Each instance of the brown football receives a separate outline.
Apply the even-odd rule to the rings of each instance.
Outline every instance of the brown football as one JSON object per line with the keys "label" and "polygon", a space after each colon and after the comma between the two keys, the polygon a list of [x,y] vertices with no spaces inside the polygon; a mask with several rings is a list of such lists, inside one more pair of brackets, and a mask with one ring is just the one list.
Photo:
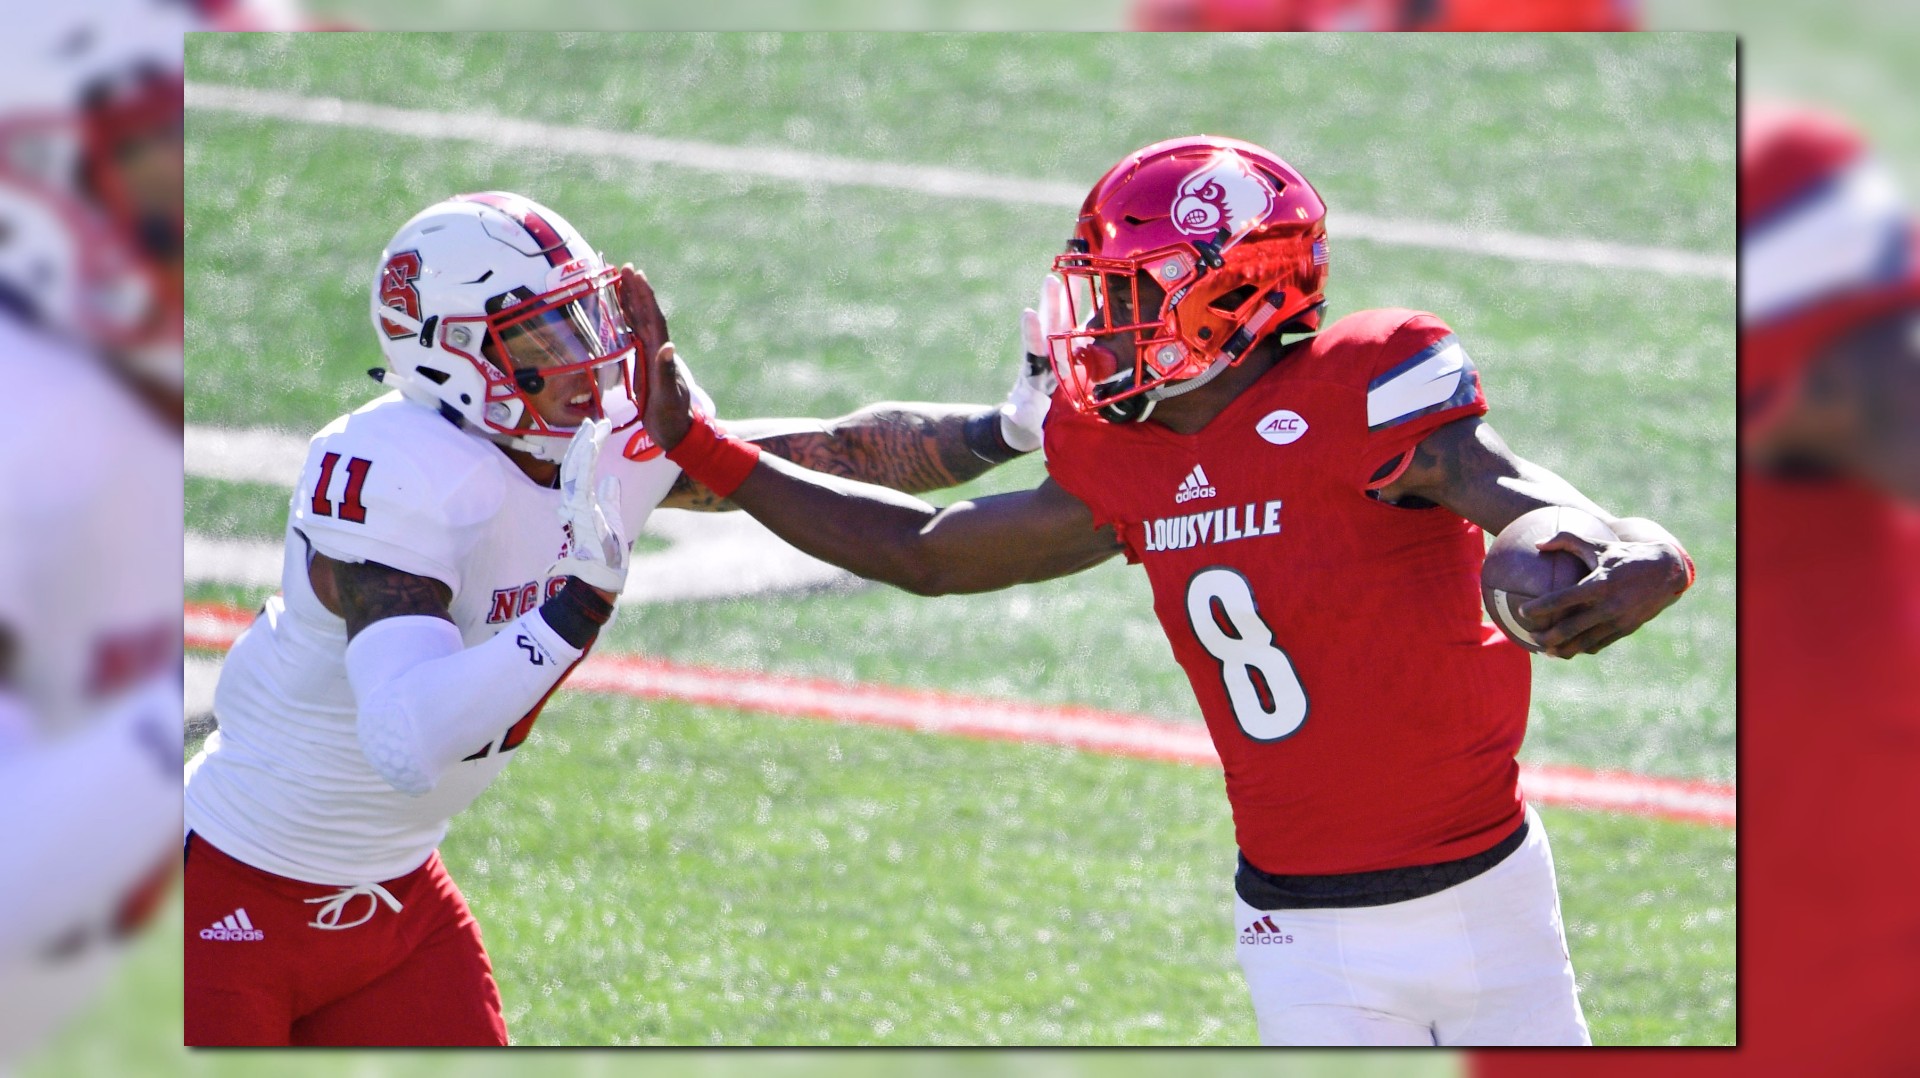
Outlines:
{"label": "brown football", "polygon": [[1572,507],[1548,506],[1521,515],[1500,532],[1489,547],[1482,569],[1482,597],[1488,615],[1507,636],[1522,647],[1535,653],[1541,650],[1531,632],[1542,627],[1522,622],[1516,609],[1529,600],[1571,586],[1585,577],[1592,567],[1576,555],[1562,551],[1539,552],[1537,544],[1565,531],[1602,543],[1617,538],[1610,527],[1592,514]]}

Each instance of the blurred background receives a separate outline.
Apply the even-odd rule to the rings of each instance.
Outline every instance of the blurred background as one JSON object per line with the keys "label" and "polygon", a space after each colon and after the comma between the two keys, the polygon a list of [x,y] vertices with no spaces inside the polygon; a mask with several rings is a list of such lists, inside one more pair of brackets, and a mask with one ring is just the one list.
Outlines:
{"label": "blurred background", "polygon": [[[1919,133],[1900,121],[1904,116],[1908,89],[1901,64],[1904,57],[1914,55],[1915,37],[1920,35],[1910,19],[1900,19],[1902,4],[1843,3],[1826,5],[1812,13],[1793,5],[1689,2],[1662,3],[1657,0],[1645,0],[1636,15],[1643,26],[1655,29],[1708,29],[1741,31],[1741,77],[1744,90],[1758,89],[1836,105],[1859,122],[1903,180],[1911,180],[1914,162],[1920,159]],[[643,26],[662,29],[697,28],[723,29],[768,28],[856,28],[925,29],[938,28],[969,29],[1055,29],[1074,28],[1097,29],[1123,28],[1140,18],[1128,4],[1114,3],[1083,5],[1062,21],[1052,21],[1054,13],[1035,11],[1031,5],[961,4],[895,4],[883,5],[859,3],[774,5],[717,3],[703,6],[696,15],[676,6],[658,5],[659,10],[625,5],[557,5],[542,13],[538,21],[542,30],[558,21],[579,29]],[[28,1073],[62,1074],[106,1070],[165,1073],[192,1072],[242,1066],[257,1070],[267,1060],[246,1053],[217,1056],[202,1053],[190,1057],[179,1049],[157,1051],[154,1046],[176,1044],[178,1025],[177,979],[177,950],[172,933],[178,930],[177,917],[169,922],[170,913],[163,913],[160,926],[149,938],[143,950],[133,958],[121,979],[109,989],[96,1011],[73,1027],[50,1051],[25,1068]],[[440,29],[529,26],[536,21],[524,8],[478,4],[419,5],[410,8],[402,23],[397,23],[390,8],[368,3],[314,4],[302,13],[283,6],[264,5],[248,10],[229,10],[222,16],[239,23],[260,26],[287,25],[297,22],[339,23],[370,28],[397,26]],[[316,393],[304,411],[297,409],[275,412],[278,393],[254,401],[262,409],[256,417],[246,405],[222,404],[205,406],[204,412],[191,418],[203,423],[245,423],[250,427],[293,430],[312,413],[323,419],[354,399],[352,379],[319,374],[326,362],[317,339],[288,347],[275,344],[282,354],[289,350],[307,357],[303,361],[307,383]],[[1731,744],[1731,711],[1715,712],[1726,703],[1710,699],[1698,705],[1695,724],[1686,734],[1661,740],[1651,758],[1644,754],[1631,762],[1647,764],[1647,771],[1658,772],[1664,763],[1667,774],[1700,775],[1728,781],[1732,778],[1731,765],[1724,757]],[[242,483],[240,494],[225,489],[223,480],[210,480],[195,491],[196,480],[189,480],[189,511],[206,531],[232,536],[259,535],[278,529],[270,522],[274,510],[273,497],[246,493]],[[829,363],[816,376],[828,387],[800,397],[786,395],[777,387],[756,397],[753,376],[742,376],[718,395],[731,414],[746,414],[753,411],[784,410],[796,401],[829,409],[893,391],[885,383],[865,384],[858,378],[848,378],[836,387]],[[888,1057],[890,1069],[912,1068],[915,1073],[940,1073],[985,1065],[1010,1067],[1023,1074],[1077,1073],[1098,1063],[1109,1070],[1118,1062],[1111,1057],[1090,1058],[1056,1054],[1044,1056],[1006,1054],[989,1057],[971,1056],[957,1058],[936,1056]],[[961,395],[985,399],[998,394],[1005,351],[1011,339],[1010,326],[995,331],[1002,341],[982,340],[968,345],[972,355],[963,356],[960,365],[970,372],[967,378],[924,385],[907,382],[912,396],[942,396],[934,390],[952,389]],[[1032,142],[1015,148],[1026,151],[1016,155],[1011,169],[1016,175],[1054,177],[1065,186],[1084,185],[1107,161],[1073,160],[1048,148],[1048,143],[1042,139],[1037,150]],[[1365,212],[1401,211],[1408,203],[1396,203],[1394,199],[1409,197],[1395,192],[1393,184],[1381,181],[1370,186],[1361,183],[1367,168],[1354,168],[1329,176],[1326,167],[1314,168],[1322,162],[1297,160],[1339,207],[1342,191],[1330,181],[1336,179],[1353,182],[1356,198],[1350,204]],[[446,1057],[357,1054],[345,1058],[335,1053],[321,1063],[336,1068],[347,1058],[357,1073],[415,1073],[441,1066],[459,1065],[462,1070],[483,1070],[489,1063],[483,1060],[448,1061]],[[1550,217],[1543,222],[1525,220],[1526,210],[1500,204],[1497,200],[1487,199],[1461,209],[1456,215],[1439,219],[1461,226],[1486,226],[1491,222],[1503,227],[1523,227],[1543,230],[1557,221]],[[740,305],[748,305],[751,295],[735,301],[735,307],[725,308],[726,318],[700,314],[699,300],[690,294],[684,299],[675,296],[673,285],[664,286],[670,311],[675,314],[681,337],[689,336],[688,325],[699,326],[711,322],[710,333],[720,326],[736,324]],[[808,616],[791,612],[772,625],[753,624],[739,640],[739,649],[725,657],[749,662],[752,642],[774,637],[821,635]],[[795,286],[808,280],[813,268],[803,265],[802,269],[770,273],[766,285],[766,303],[776,305],[768,321],[793,322],[797,316],[819,318],[823,312],[793,309],[791,299],[784,310],[777,306],[782,296],[796,296]],[[609,254],[620,255],[613,242],[621,238],[617,233],[619,225],[593,215],[607,212],[601,199],[592,199],[596,208],[587,214],[560,195],[554,195],[555,204],[582,226],[594,241],[608,246]],[[903,324],[897,320],[888,323],[884,314],[875,322],[869,311],[824,312],[826,323],[864,343],[866,338],[890,336],[887,332]],[[976,677],[967,687],[986,692],[1016,694],[1027,691],[1033,682],[1023,682],[1018,675],[1009,677],[1003,662],[989,662],[968,674]],[[1368,1060],[1351,1054],[1330,1057],[1288,1056],[1288,1065],[1298,1067],[1300,1073],[1372,1073]],[[1571,739],[1556,746],[1551,738],[1542,746],[1538,737],[1530,739],[1529,751],[1545,750],[1549,759],[1576,759],[1578,751],[1590,751],[1596,760],[1622,745],[1600,743],[1579,748],[1576,722],[1568,721],[1565,737]],[[1378,267],[1367,262],[1365,242],[1343,244],[1336,256],[1337,281],[1358,285]],[[789,1067],[799,1074],[810,1067],[830,1066],[837,1072],[849,1066],[842,1057],[768,1055],[763,1053],[752,1057],[756,1069]],[[260,192],[252,197],[263,204],[277,200],[292,186],[292,180],[307,177],[287,174],[309,156],[310,147],[304,147],[294,164],[277,168],[283,186],[275,187],[271,177],[247,176],[247,185]],[[1085,684],[1072,686],[1074,692],[1084,688],[1110,694],[1098,702],[1154,713],[1157,702],[1151,689],[1103,689]],[[982,325],[992,324],[999,311],[1026,301],[1020,292],[1026,286],[1007,283],[1004,298],[988,287],[992,302],[976,296],[973,311]],[[353,310],[352,314],[326,332],[350,333],[348,326],[361,327],[357,296],[359,287],[356,282],[350,289],[343,284],[333,285],[335,294],[329,301],[335,310]],[[888,673],[890,660],[869,654],[825,660],[845,665],[832,673],[879,677]],[[1215,782],[1210,786],[1203,783],[1191,797],[1196,825],[1204,830],[1208,813],[1224,817],[1224,805]],[[1595,238],[1614,238],[1617,230],[1604,213],[1583,218],[1576,214],[1593,211],[1589,208],[1565,219],[1570,223],[1567,232]],[[247,329],[222,326],[205,330],[221,343],[221,350],[249,355],[260,348],[260,338],[247,339]],[[1453,307],[1485,305],[1484,292],[1462,287],[1449,306],[1440,298],[1419,301],[1424,305],[1437,307],[1458,323],[1468,312]],[[244,602],[248,594],[244,583],[202,582],[201,601],[223,604]],[[734,1064],[725,1059],[676,1052],[667,1058],[690,1073],[715,1073]],[[1703,230],[1677,233],[1683,242],[1698,240],[1693,249],[1711,249],[1725,239],[1730,225],[1709,220]],[[688,626],[686,640],[710,645],[732,639],[717,614],[713,623],[697,622]],[[442,53],[424,56],[417,64],[422,72],[437,76],[445,95],[448,69],[458,71],[462,67]],[[783,125],[777,131],[765,132],[774,141],[791,140],[803,144],[824,139],[819,130]],[[336,256],[341,266],[329,271],[333,277],[343,281],[352,274],[348,268],[356,259],[370,261],[379,240],[367,251],[340,249]],[[568,1056],[565,1063],[587,1073],[622,1065],[625,1061],[601,1057]],[[1205,902],[1217,897],[1224,874],[1217,880],[1206,874],[1192,885],[1198,899]],[[691,280],[699,275],[688,271],[697,268],[705,252],[692,250],[682,253],[676,274]],[[1361,293],[1353,293],[1349,307],[1372,302],[1413,302],[1405,288],[1397,288],[1398,295],[1373,298]],[[1245,1005],[1235,994],[1241,991],[1236,983],[1215,987],[1224,1010]],[[1498,415],[1502,399],[1500,376],[1486,362],[1484,347],[1476,351],[1488,373]],[[213,81],[225,84],[243,81],[244,66],[237,62]],[[283,256],[287,242],[313,244],[313,239],[271,238],[268,243],[276,255]],[[1048,757],[1029,767],[1029,774],[1050,773],[1061,760]],[[961,267],[963,277],[988,278],[994,273],[993,267]],[[710,355],[729,342],[716,338],[702,340],[701,355]],[[1543,703],[1544,714],[1536,716],[1536,731],[1553,729],[1549,706]],[[384,236],[384,231],[390,229],[391,222],[382,220],[365,223],[363,231]],[[1658,846],[1644,842],[1637,844],[1637,863],[1645,863]],[[1048,246],[1016,227],[1005,230],[1023,243],[1034,242],[1040,247]],[[1709,854],[1697,860],[1712,874],[1716,859],[1725,872],[1725,858]],[[269,339],[277,341],[284,329],[271,318],[263,331]],[[1717,742],[1723,749],[1687,755],[1686,747]],[[223,322],[237,300],[228,295],[213,322]],[[791,737],[796,728],[786,727],[770,733],[760,744],[769,744],[775,738]],[[974,116],[974,121],[990,129],[1007,115]],[[325,89],[316,76],[308,75],[298,90]],[[1566,694],[1572,700],[1591,699],[1599,690],[1582,689]],[[363,159],[379,155],[381,148],[377,145],[360,147],[356,154]],[[274,1059],[273,1065],[294,1073],[303,1062]],[[343,96],[362,97],[362,87],[356,83],[345,89],[331,91]],[[277,274],[261,288],[269,293],[284,287]],[[519,948],[518,944],[504,943],[497,934],[492,937],[496,951]],[[1569,473],[1579,482],[1590,482],[1590,476],[1577,467],[1569,467]],[[1603,501],[1619,502],[1622,497],[1639,496],[1637,487],[1625,495],[1609,497],[1610,492],[1600,494]],[[1730,908],[1732,893],[1724,888],[1716,892],[1722,905]],[[1009,97],[1015,101],[1015,112],[1031,100],[1017,92]],[[229,399],[245,390],[232,383],[223,388]],[[1565,211],[1553,199],[1539,200],[1549,211]],[[998,222],[989,221],[984,225],[974,225],[976,232],[993,232]],[[1152,829],[1136,821],[1131,829],[1141,834],[1152,834]],[[1725,1002],[1718,1004],[1721,1015],[1707,1024],[1725,1023]],[[1404,1071],[1407,1056],[1396,1057],[1396,1074]],[[476,819],[462,820],[469,831],[480,831]],[[350,147],[337,153],[343,158],[352,159],[357,152]],[[1565,832],[1568,825],[1554,820],[1556,836]],[[1590,967],[1578,953],[1582,945],[1575,939],[1576,961]],[[245,383],[251,372],[232,375],[237,383]],[[1082,640],[1081,658],[1091,656],[1091,649]],[[1443,1069],[1453,1064],[1438,1059],[1430,1065]],[[1719,568],[1731,580],[1731,561]],[[491,927],[498,916],[483,913],[483,918]],[[1015,91],[1030,90],[1031,83],[1016,83]],[[852,270],[836,267],[827,273],[844,275]],[[703,378],[715,382],[707,366],[701,368]],[[1161,132],[1153,130],[1136,142],[1159,136]],[[353,367],[357,358],[334,365],[338,367]],[[899,245],[911,248],[913,237],[908,235]],[[1694,534],[1676,526],[1691,544]],[[671,539],[660,539],[661,551],[671,546]],[[830,595],[796,600],[804,603],[834,596]],[[490,96],[498,87],[484,86],[483,92]],[[1555,677],[1564,678],[1568,667],[1554,672]],[[1032,477],[1013,475],[1008,481],[1015,482]],[[880,153],[893,148],[883,143],[876,148]],[[1204,1059],[1182,1065],[1206,1066]],[[1541,402],[1531,398],[1521,397],[1530,406]],[[1344,87],[1343,94],[1350,99],[1355,91]],[[1635,844],[1629,841],[1624,848],[1631,852],[1636,850]],[[395,205],[409,201],[406,197],[395,197]],[[862,318],[868,319],[866,332],[860,330]],[[1503,298],[1501,304],[1511,306],[1517,301]],[[724,602],[713,604],[717,610],[731,605]],[[1483,336],[1489,327],[1473,326]],[[1505,296],[1505,291],[1496,287],[1491,293]],[[986,163],[999,164],[986,152]],[[230,276],[236,271],[231,267],[221,267]],[[240,126],[241,121],[230,117],[226,121]],[[1561,843],[1563,859],[1569,842]],[[656,1064],[662,1060],[655,1055],[648,1058]],[[1119,101],[1121,107],[1138,97]],[[875,393],[864,395],[860,391],[871,388]],[[804,204],[795,208],[803,213],[808,208]],[[1483,122],[1497,122],[1497,118],[1482,118]],[[642,886],[650,884],[643,876],[639,881]],[[1565,462],[1549,461],[1557,466],[1567,466]],[[613,199],[614,209],[619,209],[619,199]],[[768,662],[785,661],[777,655]],[[230,281],[227,286],[229,293],[236,287]],[[862,149],[876,150],[871,142]],[[237,143],[247,141],[236,136],[232,141]],[[970,167],[979,167],[979,161],[969,162]],[[1730,469],[1730,456],[1722,461]],[[930,159],[943,162],[944,157],[935,156]],[[249,267],[239,266],[237,271],[243,273]],[[1531,449],[1530,443],[1522,441],[1521,446]],[[917,293],[903,289],[903,296]],[[756,767],[766,760],[755,758]],[[700,717],[696,716],[689,724],[696,724]],[[275,300],[261,300],[270,306]],[[565,754],[565,748],[551,754]],[[328,272],[316,275],[327,279]],[[1222,802],[1213,805],[1208,798]],[[829,283],[838,283],[829,275]],[[217,395],[209,391],[209,400]],[[806,669],[804,661],[797,669]],[[1664,884],[1658,890],[1665,895]],[[1341,103],[1353,106],[1352,100]],[[1661,859],[1659,852],[1652,859]]]}

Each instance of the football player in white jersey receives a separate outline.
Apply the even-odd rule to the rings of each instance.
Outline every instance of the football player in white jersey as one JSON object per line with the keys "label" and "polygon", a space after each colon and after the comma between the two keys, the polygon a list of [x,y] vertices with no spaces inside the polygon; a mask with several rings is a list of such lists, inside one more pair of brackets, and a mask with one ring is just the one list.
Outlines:
{"label": "football player in white jersey", "polygon": [[[607,623],[626,578],[629,541],[657,505],[720,509],[725,483],[703,490],[686,481],[642,428],[633,356],[659,349],[668,332],[643,276],[608,265],[560,215],[519,195],[488,191],[439,202],[405,223],[382,254],[371,292],[372,323],[388,364],[377,376],[393,389],[315,434],[290,507],[281,588],[228,654],[213,705],[219,727],[189,766],[187,805],[186,1043],[193,1044],[506,1044],[500,998],[476,924],[435,851],[452,818],[484,790],[522,744],[544,704]],[[780,456],[911,491],[953,485],[1037,445],[1049,387],[1029,367],[1003,406],[877,405],[831,424],[782,422],[759,444]]]}
{"label": "football player in white jersey", "polygon": [[13,822],[0,844],[0,1072],[88,1001],[163,893],[177,863],[181,738],[181,479],[179,266],[181,34],[186,27],[172,6],[91,1],[10,11],[0,82],[0,381],[35,400],[67,402],[68,408],[17,408],[0,427],[0,813]]}

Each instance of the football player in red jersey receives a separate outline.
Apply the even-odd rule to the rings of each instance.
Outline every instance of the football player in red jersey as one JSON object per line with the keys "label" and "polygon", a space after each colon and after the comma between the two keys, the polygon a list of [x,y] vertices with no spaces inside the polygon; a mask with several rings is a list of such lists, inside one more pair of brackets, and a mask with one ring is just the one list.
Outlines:
{"label": "football player in red jersey", "polygon": [[1638,0],[1137,0],[1130,13],[1134,28],[1147,31],[1416,31],[1439,32],[1521,31],[1609,32],[1639,30]]}
{"label": "football player in red jersey", "polygon": [[[1741,606],[1742,805],[1740,1043],[1737,1053],[1675,1053],[1635,1059],[1644,1074],[1898,1074],[1912,1070],[1911,1019],[1920,1009],[1912,972],[1920,966],[1920,828],[1920,720],[1920,511],[1920,228],[1887,174],[1846,121],[1806,106],[1764,103],[1743,110],[1741,149]],[[1489,1053],[1473,1061],[1479,1078],[1583,1072],[1556,1058]]]}
{"label": "football player in red jersey", "polygon": [[1328,258],[1322,199],[1305,179],[1271,152],[1242,141],[1202,136],[1163,141],[1127,156],[1094,186],[1025,337],[1050,360],[1060,382],[1045,432],[1049,477],[1039,488],[935,508],[914,498],[805,473],[758,454],[694,413],[670,346],[653,356],[646,422],[673,460],[804,551],[923,595],[990,590],[1078,571],[1120,554],[1146,568],[1158,617],[1191,683],[1223,763],[1240,852],[1235,928],[1263,1042],[1275,1044],[1587,1044],[1561,926],[1550,852],[1540,822],[1519,797],[1515,756],[1525,730],[1530,678],[1527,655],[1481,619],[1478,585],[1483,535],[1542,505],[1574,505],[1607,519],[1620,539],[1597,547],[1563,534],[1546,545],[1579,553],[1595,568],[1581,583],[1522,608],[1554,656],[1604,649],[1670,605],[1691,581],[1691,567],[1677,540],[1652,521],[1607,515],[1560,477],[1517,456],[1482,418],[1487,402],[1463,343],[1436,315],[1405,309],[1360,311],[1292,344],[1282,336],[1319,330]]}

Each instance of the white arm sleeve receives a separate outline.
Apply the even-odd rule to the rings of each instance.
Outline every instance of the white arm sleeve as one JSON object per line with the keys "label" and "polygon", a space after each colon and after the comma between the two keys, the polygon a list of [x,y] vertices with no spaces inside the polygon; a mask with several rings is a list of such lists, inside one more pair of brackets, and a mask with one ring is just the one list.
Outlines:
{"label": "white arm sleeve", "polygon": [[[77,911],[96,909],[117,899],[153,873],[157,859],[178,850],[181,837],[182,698],[179,682],[170,676],[158,678],[131,692],[100,717],[69,734],[41,743],[20,743],[0,758],[0,819],[12,821],[0,839],[0,960],[33,951],[72,927]],[[16,729],[34,726],[19,699],[0,692],[0,712],[11,713]]]}
{"label": "white arm sleeve", "polygon": [[492,640],[464,649],[459,630],[449,621],[421,614],[378,620],[360,631],[349,644],[344,661],[358,707],[356,730],[363,754],[388,783],[403,793],[418,797],[431,791],[447,768],[505,733],[517,721],[541,702],[583,653],[560,638],[535,609],[507,625]]}

